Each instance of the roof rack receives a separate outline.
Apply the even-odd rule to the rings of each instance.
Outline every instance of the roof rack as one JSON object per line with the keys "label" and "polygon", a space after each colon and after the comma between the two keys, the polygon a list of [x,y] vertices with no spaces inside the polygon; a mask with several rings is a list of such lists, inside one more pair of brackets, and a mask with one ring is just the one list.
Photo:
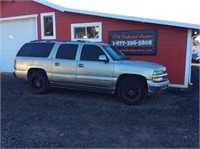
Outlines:
{"label": "roof rack", "polygon": [[82,40],[70,41],[64,40],[66,41],[62,40],[33,40],[29,42],[80,42],[87,43],[92,42],[87,40]]}
{"label": "roof rack", "polygon": [[54,42],[50,40],[32,40],[34,41],[29,41],[32,42]]}
{"label": "roof rack", "polygon": [[92,41],[84,40],[77,40],[77,42],[90,42]]}
{"label": "roof rack", "polygon": [[33,40],[31,41],[29,42],[66,42],[68,41],[55,40]]}

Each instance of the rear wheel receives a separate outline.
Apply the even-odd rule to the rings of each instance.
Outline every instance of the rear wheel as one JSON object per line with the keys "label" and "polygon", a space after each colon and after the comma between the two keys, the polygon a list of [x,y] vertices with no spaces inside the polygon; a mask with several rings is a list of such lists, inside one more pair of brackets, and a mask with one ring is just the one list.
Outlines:
{"label": "rear wheel", "polygon": [[49,89],[49,85],[50,87],[48,79],[45,73],[43,72],[35,71],[37,72],[34,72],[30,75],[29,80],[29,85],[33,93],[37,94],[41,94],[46,93]]}
{"label": "rear wheel", "polygon": [[145,99],[147,95],[147,89],[145,84],[140,78],[134,77],[128,77],[126,78],[125,78],[119,82],[118,91],[117,89],[118,97],[125,103],[131,105],[136,105],[140,103],[145,100]]}

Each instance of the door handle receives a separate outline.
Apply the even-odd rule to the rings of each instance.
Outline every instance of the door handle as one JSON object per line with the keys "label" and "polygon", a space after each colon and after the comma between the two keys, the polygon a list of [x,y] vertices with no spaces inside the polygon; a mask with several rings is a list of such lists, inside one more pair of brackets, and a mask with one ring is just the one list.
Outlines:
{"label": "door handle", "polygon": [[79,64],[78,67],[82,67],[80,68],[84,67],[84,64]]}
{"label": "door handle", "polygon": [[59,62],[55,62],[55,66],[60,66],[60,63]]}

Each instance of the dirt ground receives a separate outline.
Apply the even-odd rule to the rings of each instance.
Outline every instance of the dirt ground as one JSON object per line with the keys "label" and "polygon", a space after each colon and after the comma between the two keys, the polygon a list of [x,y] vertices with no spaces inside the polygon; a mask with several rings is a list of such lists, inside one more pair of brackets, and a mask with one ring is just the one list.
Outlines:
{"label": "dirt ground", "polygon": [[1,147],[4,148],[109,148],[195,148],[199,148],[199,66],[192,66],[192,77],[193,87],[186,90],[172,89],[168,89],[165,94],[150,97],[140,105],[136,106],[129,106],[122,103],[112,95],[62,89],[52,89],[48,94],[42,95],[35,95],[31,93],[27,83],[19,79],[15,79],[12,75],[6,74],[1,74]]}

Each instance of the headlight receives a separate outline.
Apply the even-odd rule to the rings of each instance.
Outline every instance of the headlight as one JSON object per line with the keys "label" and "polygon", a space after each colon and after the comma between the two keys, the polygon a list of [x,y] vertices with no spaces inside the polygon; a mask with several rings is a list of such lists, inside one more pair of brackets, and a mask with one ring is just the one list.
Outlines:
{"label": "headlight", "polygon": [[155,72],[154,70],[152,77],[152,81],[157,82],[161,82],[166,80],[167,78],[167,73],[165,69],[165,71],[161,70],[156,70]]}
{"label": "headlight", "polygon": [[157,70],[153,72],[153,75],[162,75],[163,73],[163,71],[161,70]]}

